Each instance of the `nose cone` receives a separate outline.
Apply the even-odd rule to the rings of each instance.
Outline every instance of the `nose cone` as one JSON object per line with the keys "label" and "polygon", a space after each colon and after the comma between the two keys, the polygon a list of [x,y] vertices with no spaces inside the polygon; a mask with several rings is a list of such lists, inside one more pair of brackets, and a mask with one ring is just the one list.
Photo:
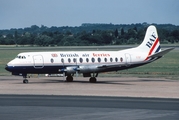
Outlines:
{"label": "nose cone", "polygon": [[15,60],[12,60],[6,64],[5,69],[10,72],[11,72],[13,65],[14,67],[13,61]]}
{"label": "nose cone", "polygon": [[9,70],[9,68],[7,64],[5,67],[5,68],[8,72]]}

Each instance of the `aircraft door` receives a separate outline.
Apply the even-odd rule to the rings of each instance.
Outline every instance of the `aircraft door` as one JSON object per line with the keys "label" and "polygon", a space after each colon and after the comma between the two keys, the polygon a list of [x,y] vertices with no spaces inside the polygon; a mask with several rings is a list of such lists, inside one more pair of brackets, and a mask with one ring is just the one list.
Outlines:
{"label": "aircraft door", "polygon": [[39,69],[44,67],[44,63],[43,56],[41,55],[35,55],[33,56],[34,64],[34,68]]}
{"label": "aircraft door", "polygon": [[131,61],[131,55],[128,53],[125,54],[126,64],[128,64],[129,65]]}

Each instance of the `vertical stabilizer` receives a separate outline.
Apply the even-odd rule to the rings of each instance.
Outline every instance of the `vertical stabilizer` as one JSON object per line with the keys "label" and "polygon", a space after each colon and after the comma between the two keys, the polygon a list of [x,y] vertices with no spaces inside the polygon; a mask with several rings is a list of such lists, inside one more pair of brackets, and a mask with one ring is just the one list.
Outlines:
{"label": "vertical stabilizer", "polygon": [[[148,55],[146,56],[149,56],[161,51],[160,44],[157,31],[155,26],[152,25],[148,27],[143,41],[137,48],[137,50],[144,52]],[[146,60],[148,59],[147,57]]]}

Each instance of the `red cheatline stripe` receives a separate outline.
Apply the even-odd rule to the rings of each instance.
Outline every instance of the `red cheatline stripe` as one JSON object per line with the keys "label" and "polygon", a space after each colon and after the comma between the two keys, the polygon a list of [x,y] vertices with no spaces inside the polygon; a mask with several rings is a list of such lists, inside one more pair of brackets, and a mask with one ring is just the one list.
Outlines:
{"label": "red cheatline stripe", "polygon": [[[158,37],[155,42],[149,52],[148,56],[150,56],[152,53],[154,49],[159,41]],[[147,57],[145,60],[147,60],[149,58]]]}
{"label": "red cheatline stripe", "polygon": [[148,55],[152,55],[151,54],[159,41],[158,37],[155,42],[150,51]]}

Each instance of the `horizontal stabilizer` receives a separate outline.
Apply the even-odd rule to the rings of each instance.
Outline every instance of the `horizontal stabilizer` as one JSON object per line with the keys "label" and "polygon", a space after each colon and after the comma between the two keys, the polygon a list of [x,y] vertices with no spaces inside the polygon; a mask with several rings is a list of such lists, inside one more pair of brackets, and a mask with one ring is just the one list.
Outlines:
{"label": "horizontal stabilizer", "polygon": [[150,58],[161,57],[170,51],[174,49],[175,48],[167,48],[169,49],[162,50],[162,51],[149,56],[147,57]]}

